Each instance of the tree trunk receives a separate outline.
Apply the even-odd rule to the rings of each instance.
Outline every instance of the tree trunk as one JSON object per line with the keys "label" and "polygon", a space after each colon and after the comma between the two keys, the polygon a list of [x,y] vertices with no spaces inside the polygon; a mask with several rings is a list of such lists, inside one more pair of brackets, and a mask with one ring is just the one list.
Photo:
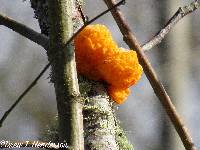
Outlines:
{"label": "tree trunk", "polygon": [[[168,48],[166,42],[168,38],[167,38],[160,44],[159,44],[155,52],[154,51],[157,62],[158,65],[159,63],[159,67],[158,68],[160,77],[167,91],[171,90],[169,89],[170,85],[167,79],[171,78],[170,77],[167,70],[168,69],[167,65],[170,59],[169,57],[169,53],[170,53]],[[159,121],[160,125],[160,129],[157,131],[160,131],[160,147],[157,149],[167,150],[172,148],[172,142],[171,138],[172,126],[170,126],[170,123],[168,118],[166,114],[165,113],[161,113],[160,117]],[[155,2],[157,5],[157,14],[159,14],[158,17],[158,24],[156,25],[158,28],[158,29],[162,28],[165,24],[168,18],[167,17],[168,11],[167,11],[169,1],[160,1],[158,2],[155,0]],[[160,112],[162,112],[164,111],[161,111],[162,107],[161,109],[159,106]]]}
{"label": "tree trunk", "polygon": [[[117,121],[112,107],[112,103],[107,95],[104,85],[101,83],[90,81],[82,77],[79,77],[79,83],[81,94],[85,102],[83,108],[84,127],[84,131],[85,149],[98,150],[111,150],[109,149],[116,150],[132,150],[133,146],[129,143],[123,131],[119,126],[119,122]],[[80,104],[81,101],[71,101],[74,103],[69,102],[67,98],[71,92],[71,90],[65,87],[68,77],[65,76],[66,66],[68,60],[66,60],[65,53],[61,52],[57,57],[57,61],[53,63],[52,68],[52,72],[51,79],[54,84],[57,98],[58,105],[58,109],[59,129],[60,129],[59,134],[62,141],[66,139],[69,146],[74,145],[72,140],[77,140],[78,136],[72,134],[73,128],[76,124],[70,120],[70,116],[75,113],[79,116]],[[34,9],[35,15],[39,22],[40,27],[43,34],[49,35],[49,24],[48,13],[48,5],[46,0],[30,0],[32,8]],[[62,49],[62,46],[58,46],[58,48],[54,48],[55,51],[48,51],[49,60],[51,60],[56,50]],[[49,17],[53,17],[57,11],[53,8],[57,5],[52,6],[54,2],[50,2],[52,5],[49,16]],[[64,32],[56,26],[54,26],[54,32]],[[76,7],[73,7],[73,14],[77,14],[76,11],[77,11]],[[75,30],[77,30],[77,21],[75,21],[74,26]],[[77,20],[77,15],[73,16],[73,20]],[[50,44],[54,44],[56,41],[52,40]],[[76,66],[72,62],[70,66]],[[75,109],[72,110],[72,108],[75,104]],[[52,138],[58,136],[54,134]],[[66,42],[67,38],[63,41]],[[54,0],[57,2],[59,0]],[[61,45],[63,44],[61,40]],[[70,115],[68,114],[73,113]],[[60,132],[65,131],[62,133]]]}

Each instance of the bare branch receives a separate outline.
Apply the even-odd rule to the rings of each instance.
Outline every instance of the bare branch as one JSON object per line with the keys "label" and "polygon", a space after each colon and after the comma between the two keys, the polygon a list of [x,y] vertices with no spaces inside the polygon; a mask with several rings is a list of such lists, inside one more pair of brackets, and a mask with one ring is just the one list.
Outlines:
{"label": "bare branch", "polygon": [[[24,91],[15,101],[13,105],[6,111],[0,121],[0,127],[2,127],[3,123],[8,116],[14,109],[17,105],[26,95],[36,84],[37,82],[45,72],[50,66],[55,59],[56,58],[56,54],[53,59],[48,63],[38,75],[35,79]],[[89,21],[84,25],[75,33],[73,35],[66,43],[64,48],[66,48],[69,43],[71,43],[71,42],[85,27],[93,22],[110,11],[115,8],[123,4],[124,2],[124,0],[121,0],[120,2],[110,8],[106,10]]]}
{"label": "bare branch", "polygon": [[177,11],[170,19],[166,24],[163,29],[162,29],[151,39],[145,44],[141,46],[144,52],[145,51],[152,49],[155,46],[159,44],[174,26],[184,17],[189,14],[193,12],[200,7],[200,1],[198,0],[195,1],[186,6],[182,7],[180,7]]}
{"label": "bare branch", "polygon": [[[19,141],[15,142],[7,141],[1,141],[0,146],[1,149],[5,149],[18,148],[29,148],[27,147],[31,148],[29,147],[34,148],[43,148],[51,150],[58,150],[60,147],[58,142],[58,144],[50,142],[46,143],[48,142],[36,141],[30,141],[26,140],[28,141]],[[65,145],[66,149],[68,147],[66,143],[64,146],[64,143],[62,143],[64,147]]]}
{"label": "bare branch", "polygon": [[[191,137],[181,118],[177,112],[169,96],[165,90],[162,84],[159,80],[155,72],[147,58],[144,53],[144,52],[140,46],[139,43],[130,29],[129,25],[126,22],[124,17],[119,9],[115,9],[111,11],[113,16],[119,27],[122,34],[123,34],[124,40],[130,48],[131,49],[136,50],[136,51],[138,55],[139,61],[142,66],[147,77],[156,95],[159,99],[168,115],[173,124],[183,143],[186,150],[196,150]],[[108,7],[109,8],[115,5],[115,0],[104,0]]]}
{"label": "bare branch", "polygon": [[28,27],[23,24],[20,23],[4,15],[0,14],[0,25],[3,25],[9,28],[25,37],[34,42],[38,44],[43,47],[43,48],[47,50],[49,45],[49,41],[47,36],[44,35],[39,33]]}

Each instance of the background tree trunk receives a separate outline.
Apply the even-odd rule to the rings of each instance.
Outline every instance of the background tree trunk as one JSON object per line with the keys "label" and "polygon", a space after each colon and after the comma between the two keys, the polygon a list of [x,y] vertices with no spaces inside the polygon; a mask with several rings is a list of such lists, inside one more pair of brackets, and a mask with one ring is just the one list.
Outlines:
{"label": "background tree trunk", "polygon": [[[168,37],[169,45],[168,49],[165,51],[169,51],[169,63],[168,69],[166,72],[168,75],[168,80],[170,87],[169,86],[170,93],[175,101],[174,103],[178,111],[182,113],[183,118],[186,118],[186,114],[190,112],[188,105],[190,102],[190,94],[188,91],[189,86],[188,86],[190,82],[189,72],[190,68],[190,64],[189,64],[191,45],[190,37],[188,36],[191,31],[191,20],[190,22],[191,17],[187,17],[178,24],[177,25],[169,35]],[[184,148],[180,140],[180,139],[174,131],[172,135],[171,133],[171,140],[173,141],[173,145],[172,149],[175,150],[180,150],[184,149]],[[170,10],[175,10],[174,5],[174,1],[170,0],[167,7],[172,9],[167,9]],[[184,121],[186,125],[187,126],[188,126],[187,122]],[[169,12],[172,13],[174,12]]]}
{"label": "background tree trunk", "polygon": [[[186,109],[188,109],[189,97],[188,95],[186,83],[189,82],[189,64],[190,50],[191,48],[190,43],[191,43],[187,33],[190,33],[191,27],[190,17],[183,20],[176,25],[172,32],[170,32],[166,39],[158,46],[158,50],[156,52],[156,57],[158,61],[159,67],[159,74],[167,90],[170,94],[173,100],[177,100],[173,102],[177,108],[178,112],[182,113],[181,116],[184,116],[184,112],[187,113]],[[162,149],[167,149],[180,150],[184,149],[181,141],[177,134],[173,128],[169,123],[169,122],[164,113],[161,117],[162,123],[161,130],[161,137]],[[177,8],[174,1],[173,0],[169,1],[165,1],[159,2],[160,9],[158,11],[160,17],[159,22],[161,28],[170,16],[166,14],[173,14]]]}
{"label": "background tree trunk", "polygon": [[[167,67],[169,60],[170,62],[169,53],[169,49],[167,46],[167,39],[169,38],[166,38],[162,43],[157,46],[155,53],[156,62],[158,65],[159,63],[158,68],[159,75],[167,91],[169,91],[170,85],[170,84],[167,79],[171,78],[170,77],[170,75],[168,73],[168,67]],[[160,147],[157,149],[167,150],[171,149],[173,146],[171,145],[172,143],[171,137],[172,127],[167,116],[160,106],[157,106],[158,111],[159,109],[160,115],[160,120],[159,124],[160,128]],[[158,9],[156,10],[159,15],[158,16],[158,23],[156,24],[157,28],[162,28],[167,21],[168,7],[168,1],[159,1],[159,3],[158,3],[155,1],[156,4]]]}

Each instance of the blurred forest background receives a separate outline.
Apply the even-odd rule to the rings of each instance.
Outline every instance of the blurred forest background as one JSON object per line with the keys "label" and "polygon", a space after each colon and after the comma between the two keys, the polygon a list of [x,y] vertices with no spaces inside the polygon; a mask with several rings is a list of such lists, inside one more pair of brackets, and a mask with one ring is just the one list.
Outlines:
{"label": "blurred forest background", "polygon": [[[188,128],[198,149],[200,149],[200,90],[200,27],[200,10],[198,10],[181,20],[166,37],[161,44],[146,52],[151,62],[170,95],[178,111],[184,119],[185,124]],[[176,133],[153,91],[149,83],[144,74],[141,80],[136,86],[132,87],[132,94],[124,104],[116,107],[116,112],[127,135],[130,141],[134,146],[136,150],[182,150],[184,149]],[[48,61],[44,50],[39,46],[7,28],[0,25],[0,117],[36,76]],[[0,140],[37,140],[44,131],[46,127],[54,118],[56,114],[56,103],[53,85],[49,81],[49,71],[48,71],[11,114],[5,122],[3,126],[0,130]],[[178,7],[187,4],[192,1],[180,0],[170,0],[166,1],[148,0],[127,0],[126,5],[121,7],[129,23],[141,44],[150,39],[157,31],[161,29],[171,16],[177,11]],[[0,12],[9,16],[40,32],[37,20],[33,18],[34,14],[32,9],[28,0],[24,2],[21,0],[0,0]],[[110,14],[108,14],[94,22],[105,24],[111,31],[118,44],[123,47],[127,47],[124,42],[117,26]],[[84,12],[90,18],[95,16],[107,8],[102,0],[85,0]]]}

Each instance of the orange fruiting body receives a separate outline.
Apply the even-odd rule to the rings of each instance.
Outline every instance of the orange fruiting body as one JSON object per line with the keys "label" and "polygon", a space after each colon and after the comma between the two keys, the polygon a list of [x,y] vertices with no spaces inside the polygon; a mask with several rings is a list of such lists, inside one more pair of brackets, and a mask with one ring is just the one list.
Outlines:
{"label": "orange fruiting body", "polygon": [[109,95],[113,100],[119,104],[123,103],[127,98],[130,93],[129,87],[134,84],[140,79],[142,72],[142,68],[139,63],[136,52],[131,50],[127,50],[122,48],[119,48],[112,38],[111,34],[107,27],[103,25],[98,24],[96,25],[89,25],[82,30],[77,36],[74,41],[75,43],[75,50],[77,67],[78,73],[85,76],[90,79],[98,81],[103,81],[107,83],[107,90]]}

